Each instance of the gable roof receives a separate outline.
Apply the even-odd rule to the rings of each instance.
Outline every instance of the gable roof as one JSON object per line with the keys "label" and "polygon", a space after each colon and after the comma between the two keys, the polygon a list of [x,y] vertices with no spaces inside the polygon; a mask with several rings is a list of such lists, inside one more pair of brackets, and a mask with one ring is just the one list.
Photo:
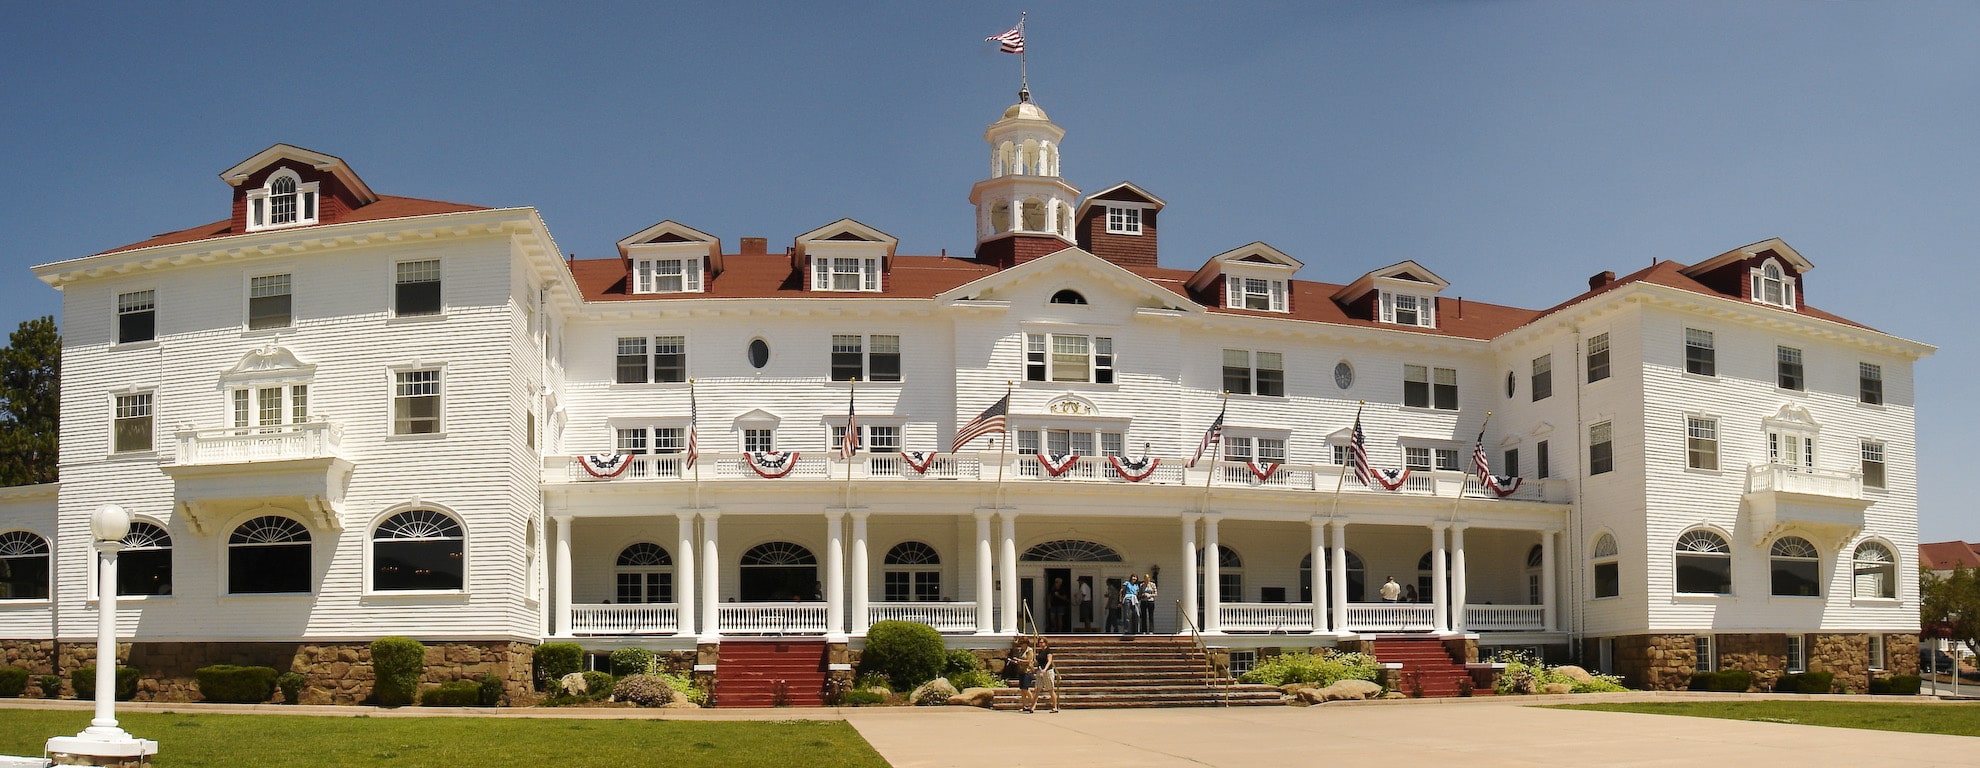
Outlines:
{"label": "gable roof", "polygon": [[1080,204],[1075,214],[1075,219],[1083,217],[1094,203],[1104,200],[1138,200],[1159,209],[1166,206],[1165,201],[1130,181],[1122,181],[1089,194]]}
{"label": "gable roof", "polygon": [[[1665,260],[1592,289],[1540,313],[1539,318],[1557,313],[1601,295],[1638,283],[1658,285],[1712,297],[1736,299],[1738,298],[1714,289],[1686,274],[1691,270],[1681,263]],[[1868,326],[1805,304],[1798,310],[1791,310],[1798,314],[1867,330],[1877,330]]]}
{"label": "gable roof", "polygon": [[1688,276],[1701,276],[1733,262],[1745,260],[1766,252],[1771,251],[1784,260],[1798,273],[1805,273],[1815,266],[1778,237],[1766,240],[1731,250],[1681,270]]}
{"label": "gable roof", "polygon": [[1303,263],[1272,246],[1261,241],[1255,241],[1211,258],[1191,276],[1189,283],[1192,290],[1205,290],[1216,277],[1222,274],[1224,263],[1260,263],[1288,268],[1288,274],[1304,267]]}
{"label": "gable roof", "polygon": [[1405,260],[1369,272],[1343,287],[1330,298],[1339,301],[1353,301],[1373,289],[1377,280],[1403,281],[1422,284],[1434,293],[1450,286],[1449,282],[1412,260]]}
{"label": "gable roof", "polygon": [[1921,567],[1928,570],[1943,571],[1961,568],[1980,568],[1980,552],[1976,552],[1975,545],[1962,541],[1949,541],[1947,542],[1923,543],[1918,545],[1919,558]]}
{"label": "gable roof", "polygon": [[359,206],[367,205],[380,199],[350,168],[341,158],[283,143],[277,143],[222,172],[219,177],[231,186],[239,187],[254,173],[281,159],[288,159],[308,165],[319,171],[328,172],[340,181],[356,198]]}
{"label": "gable roof", "polygon": [[1128,269],[1078,248],[1068,247],[1048,255],[982,277],[944,292],[935,298],[946,301],[967,300],[985,292],[1016,284],[1051,271],[1069,269],[1085,271],[1132,292],[1138,292],[1142,298],[1156,300],[1164,308],[1198,312],[1205,309],[1185,291],[1159,284],[1145,277],[1140,271]]}

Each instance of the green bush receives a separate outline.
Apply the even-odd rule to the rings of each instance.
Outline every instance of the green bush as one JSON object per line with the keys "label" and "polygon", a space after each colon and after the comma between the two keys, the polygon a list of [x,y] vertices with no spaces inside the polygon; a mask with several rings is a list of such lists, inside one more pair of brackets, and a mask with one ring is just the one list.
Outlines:
{"label": "green bush", "polygon": [[982,660],[971,651],[966,649],[954,649],[946,653],[941,676],[953,679],[953,674],[966,673],[985,669]]}
{"label": "green bush", "polygon": [[847,691],[842,696],[841,706],[851,706],[855,707],[881,705],[886,704],[886,697],[877,693],[856,689]]}
{"label": "green bush", "polygon": [[373,697],[380,706],[405,706],[413,704],[419,695],[419,683],[424,671],[425,661],[425,646],[414,639],[403,637],[384,637],[371,642],[371,654],[376,680]]}
{"label": "green bush", "polygon": [[646,674],[654,670],[655,655],[650,651],[639,648],[621,648],[610,653],[610,673],[616,677],[622,677],[638,674]]}
{"label": "green bush", "polygon": [[440,707],[444,706],[459,707],[475,706],[480,702],[481,684],[468,680],[458,680],[423,690],[419,695],[419,705],[430,707]]}
{"label": "green bush", "polygon": [[641,674],[633,674],[620,679],[612,690],[611,695],[615,701],[631,703],[644,707],[656,707],[670,704],[673,699],[673,689],[667,681],[656,676]]}
{"label": "green bush", "polygon": [[489,707],[494,707],[500,704],[505,688],[504,679],[491,673],[480,677],[477,681],[479,688],[478,702],[480,706]]}
{"label": "green bush", "polygon": [[195,670],[195,676],[202,699],[209,702],[262,703],[270,699],[275,689],[276,670],[270,667],[258,666],[212,665]]}
{"label": "green bush", "polygon": [[1351,653],[1327,650],[1321,653],[1284,653],[1260,661],[1251,670],[1240,677],[1241,682],[1280,686],[1297,683],[1324,687],[1343,680],[1354,679],[1380,683],[1382,667],[1373,657],[1363,653]]}
{"label": "green bush", "polygon": [[709,702],[709,695],[707,690],[695,684],[691,674],[685,673],[658,673],[653,676],[665,681],[672,689],[681,693],[687,697],[688,701],[699,706],[707,706]]}
{"label": "green bush", "polygon": [[1804,672],[1793,674],[1787,674],[1778,679],[1774,686],[1774,692],[1812,694],[1823,694],[1830,693],[1833,687],[1833,674],[1826,672]]}
{"label": "green bush", "polygon": [[582,677],[585,683],[588,697],[594,700],[602,700],[610,697],[617,681],[614,676],[608,673],[599,671],[587,671],[582,673]]}
{"label": "green bush", "polygon": [[[96,694],[95,683],[96,667],[92,665],[77,668],[71,674],[71,685],[75,689],[78,700],[94,700]],[[125,666],[121,666],[116,669],[116,684],[115,699],[127,701],[135,697],[138,682],[140,675],[138,670]]]}
{"label": "green bush", "polygon": [[0,667],[0,697],[10,698],[19,697],[25,692],[29,675],[28,670],[16,667]]}
{"label": "green bush", "polygon": [[42,698],[54,699],[60,696],[62,686],[61,679],[58,675],[49,674],[38,676]]}
{"label": "green bush", "polygon": [[908,690],[939,677],[949,659],[940,633],[927,624],[901,621],[883,621],[871,625],[859,669],[860,674],[878,674],[886,676],[894,690]]}
{"label": "green bush", "polygon": [[1715,672],[1693,673],[1688,690],[1697,691],[1724,692],[1747,692],[1752,686],[1752,674],[1744,670],[1723,670]]}
{"label": "green bush", "polygon": [[1919,693],[1922,680],[1919,676],[1905,675],[1899,675],[1886,678],[1872,678],[1870,682],[1870,693],[1882,695],[1915,695]]}
{"label": "green bush", "polygon": [[992,688],[1005,687],[1005,682],[1000,678],[984,669],[979,669],[970,671],[953,673],[946,677],[959,691],[969,688]]}
{"label": "green bush", "polygon": [[1619,692],[1628,690],[1620,684],[1619,678],[1610,675],[1590,674],[1591,680],[1579,681],[1559,671],[1558,667],[1549,667],[1539,660],[1521,652],[1509,651],[1494,655],[1491,662],[1505,665],[1494,688],[1496,694],[1529,694],[1542,692],[1547,685],[1568,685],[1571,693]]}
{"label": "green bush", "polygon": [[533,653],[533,658],[536,676],[540,684],[556,682],[566,675],[582,670],[584,653],[582,646],[568,642],[557,642],[538,645]]}
{"label": "green bush", "polygon": [[276,685],[282,691],[285,704],[299,704],[300,694],[306,683],[306,679],[304,675],[294,672],[287,672],[276,677]]}

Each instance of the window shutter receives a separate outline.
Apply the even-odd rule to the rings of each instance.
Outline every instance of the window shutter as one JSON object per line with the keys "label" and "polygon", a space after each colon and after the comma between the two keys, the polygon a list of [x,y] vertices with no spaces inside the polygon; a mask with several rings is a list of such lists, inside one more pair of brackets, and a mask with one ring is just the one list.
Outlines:
{"label": "window shutter", "polygon": [[1226,291],[1225,307],[1230,308],[1241,308],[1243,304],[1243,297],[1242,278],[1235,277],[1227,274],[1224,279]]}
{"label": "window shutter", "polygon": [[1395,300],[1393,295],[1383,291],[1380,295],[1380,316],[1379,320],[1382,322],[1395,322],[1394,302]]}
{"label": "window shutter", "polygon": [[684,290],[692,292],[698,292],[702,290],[702,282],[703,276],[700,258],[684,260]]}
{"label": "window shutter", "polygon": [[1286,283],[1280,280],[1274,280],[1269,283],[1271,310],[1281,312],[1288,311]]}
{"label": "window shutter", "polygon": [[811,290],[818,291],[830,289],[830,269],[828,259],[822,257],[812,256],[812,283]]}
{"label": "window shutter", "polygon": [[879,271],[880,259],[862,259],[862,289],[866,291],[878,291],[880,278]]}

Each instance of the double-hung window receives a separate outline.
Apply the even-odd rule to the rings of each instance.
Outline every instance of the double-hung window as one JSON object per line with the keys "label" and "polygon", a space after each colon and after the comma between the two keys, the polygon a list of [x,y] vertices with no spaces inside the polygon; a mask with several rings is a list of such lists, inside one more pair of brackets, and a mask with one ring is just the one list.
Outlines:
{"label": "double-hung window", "polygon": [[1263,311],[1278,312],[1287,312],[1286,284],[1283,280],[1225,275],[1226,307]]}
{"label": "double-hung window", "polygon": [[812,260],[813,279],[812,286],[813,291],[859,291],[876,292],[880,290],[880,260],[876,258],[814,256]]}
{"label": "double-hung window", "polygon": [[1860,446],[1862,482],[1864,486],[1872,488],[1887,488],[1884,443],[1868,440],[1862,440]]}
{"label": "double-hung window", "polygon": [[1110,234],[1121,234],[1138,236],[1142,234],[1141,213],[1140,208],[1108,206],[1107,210],[1106,231]]}
{"label": "double-hung window", "polygon": [[1786,637],[1787,642],[1785,670],[1790,673],[1801,672],[1805,670],[1805,638],[1801,635],[1790,635]]}
{"label": "double-hung window", "polygon": [[1530,389],[1532,401],[1537,402],[1551,396],[1552,383],[1551,362],[1551,353],[1534,358],[1531,364],[1532,368]]}
{"label": "double-hung window", "polygon": [[686,381],[686,363],[685,340],[683,336],[657,336],[650,339],[646,337],[622,337],[617,340],[616,371],[615,382],[620,383],[677,383]]}
{"label": "double-hung window", "polygon": [[405,435],[439,433],[441,424],[441,372],[437,369],[396,371],[393,404],[393,434]]}
{"label": "double-hung window", "polygon": [[901,380],[901,362],[900,339],[898,335],[874,335],[863,337],[857,334],[834,334],[832,338],[831,365],[830,374],[833,381],[866,381],[897,382]]}
{"label": "double-hung window", "polygon": [[1687,416],[1687,466],[1694,469],[1715,470],[1719,469],[1718,454],[1718,439],[1716,433],[1716,419]]}
{"label": "double-hung window", "polygon": [[1589,454],[1590,474],[1594,475],[1608,473],[1614,469],[1613,452],[1613,436],[1611,422],[1605,421],[1589,426]]}
{"label": "double-hung window", "polygon": [[[859,448],[874,455],[882,455],[900,452],[900,427],[895,425],[860,424],[859,428],[863,434],[863,439],[859,441]],[[843,422],[831,425],[827,450],[836,450],[843,440],[846,427]]]}
{"label": "double-hung window", "polygon": [[757,453],[775,451],[773,430],[762,428],[745,428],[743,432],[743,451]]}
{"label": "double-hung window", "polygon": [[1769,261],[1751,273],[1751,290],[1753,301],[1791,309],[1795,306],[1794,279],[1787,276],[1778,264]]}
{"label": "double-hung window", "polygon": [[1441,410],[1458,410],[1457,376],[1455,368],[1434,368],[1420,365],[1406,364],[1404,368],[1404,406],[1423,407]]}
{"label": "double-hung window", "polygon": [[1225,349],[1223,368],[1224,388],[1231,393],[1239,394],[1281,397],[1285,395],[1283,359],[1282,353],[1231,349]]}
{"label": "double-hung window", "polygon": [[1381,291],[1380,297],[1380,318],[1382,322],[1402,325],[1435,328],[1435,297]]}
{"label": "double-hung window", "polygon": [[703,291],[701,258],[684,259],[637,259],[634,264],[634,292],[639,294],[693,292]]}
{"label": "double-hung window", "polygon": [[1812,434],[1787,430],[1769,430],[1768,435],[1769,458],[1771,463],[1797,470],[1812,469],[1815,442]]}
{"label": "double-hung window", "polygon": [[680,453],[685,450],[684,427],[628,427],[615,430],[615,452],[622,454],[673,454]]}
{"label": "double-hung window", "polygon": [[156,314],[155,290],[145,290],[119,294],[117,298],[118,343],[126,344],[153,340],[156,336]]}
{"label": "double-hung window", "polygon": [[140,452],[152,450],[154,429],[153,394],[149,393],[135,393],[115,396],[112,441],[112,452]]}
{"label": "double-hung window", "polygon": [[1112,337],[1056,333],[1026,333],[1026,381],[1039,381],[1111,384],[1115,382],[1115,357]]}
{"label": "double-hung window", "polygon": [[1590,338],[1587,350],[1586,368],[1587,372],[1587,381],[1591,384],[1610,377],[1610,336],[1607,332]]}
{"label": "double-hung window", "polygon": [[1287,459],[1287,447],[1285,438],[1273,438],[1236,435],[1224,437],[1224,459],[1232,461],[1256,461],[1262,463],[1284,463]]}
{"label": "double-hung window", "polygon": [[249,283],[248,312],[248,329],[253,330],[290,327],[292,320],[292,283],[290,274],[251,277]]}
{"label": "double-hung window", "polygon": [[1543,479],[1551,477],[1549,441],[1537,441],[1536,448],[1536,458],[1535,477]]}
{"label": "double-hung window", "polygon": [[1784,346],[1777,346],[1777,381],[1779,388],[1788,390],[1801,391],[1805,389],[1806,383],[1804,373],[1802,349]]}
{"label": "double-hung window", "polygon": [[1437,448],[1421,446],[1404,446],[1405,467],[1413,471],[1454,471],[1459,469],[1459,450],[1454,448]]}
{"label": "double-hung window", "polygon": [[[1016,448],[1019,453],[1045,453],[1055,455],[1073,454],[1083,456],[1117,456],[1124,455],[1124,433],[1115,431],[1103,431],[1041,428],[1016,430]],[[1029,471],[1037,469],[1036,465],[1027,465]]]}
{"label": "double-hung window", "polygon": [[233,388],[231,395],[232,419],[233,427],[240,430],[275,431],[284,423],[299,424],[308,421],[308,386],[304,384]]}
{"label": "double-hung window", "polygon": [[1716,361],[1714,332],[1710,331],[1685,328],[1685,363],[1687,373],[1705,376],[1716,376]]}
{"label": "double-hung window", "polygon": [[442,310],[441,286],[442,282],[440,259],[425,260],[396,263],[394,310],[396,316],[414,316],[439,314]]}
{"label": "double-hung window", "polygon": [[285,169],[272,174],[262,188],[250,190],[247,194],[248,211],[247,220],[247,231],[316,223],[318,217],[317,202],[319,182],[301,182],[299,177],[291,171]]}
{"label": "double-hung window", "polygon": [[1882,371],[1880,365],[1869,363],[1859,363],[1859,399],[1861,403],[1876,405],[1882,404],[1884,400]]}

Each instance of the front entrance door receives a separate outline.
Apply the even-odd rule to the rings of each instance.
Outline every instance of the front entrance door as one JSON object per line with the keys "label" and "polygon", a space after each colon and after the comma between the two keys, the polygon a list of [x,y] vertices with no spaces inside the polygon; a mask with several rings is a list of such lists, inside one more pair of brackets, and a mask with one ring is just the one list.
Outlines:
{"label": "front entrance door", "polygon": [[1049,634],[1102,632],[1109,599],[1110,582],[1101,566],[1070,565],[1041,567],[1035,582],[1033,577],[1024,577],[1025,588],[1022,593],[1030,602],[1039,631]]}

